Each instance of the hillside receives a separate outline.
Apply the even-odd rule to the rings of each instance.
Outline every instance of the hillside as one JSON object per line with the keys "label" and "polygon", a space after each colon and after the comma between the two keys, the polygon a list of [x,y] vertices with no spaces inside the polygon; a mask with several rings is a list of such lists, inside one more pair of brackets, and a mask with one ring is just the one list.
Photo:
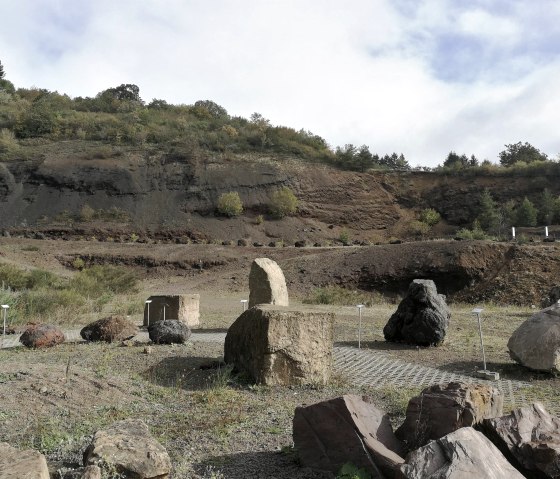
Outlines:
{"label": "hillside", "polygon": [[[529,177],[512,174],[447,174],[440,172],[406,171],[372,171],[364,173],[345,171],[324,164],[305,162],[293,156],[274,154],[270,155],[254,153],[230,154],[203,152],[192,153],[152,147],[112,146],[105,143],[82,140],[67,140],[20,147],[20,157],[0,160],[0,228],[15,231],[26,228],[47,233],[55,228],[59,234],[110,236],[132,234],[155,237],[158,232],[166,231],[194,239],[225,241],[247,238],[261,242],[280,240],[288,242],[304,239],[312,242],[335,241],[344,229],[348,231],[350,240],[375,242],[415,236],[408,228],[421,209],[431,207],[441,213],[443,219],[429,235],[435,237],[449,235],[475,218],[481,192],[488,187],[499,204],[529,196],[536,203],[545,187],[556,196],[560,193],[560,185],[556,174]],[[299,201],[297,215],[274,221],[266,213],[271,194],[284,185],[293,190]],[[215,215],[219,195],[230,191],[239,192],[245,212],[237,218],[226,218]],[[85,204],[94,211],[89,215],[80,214]],[[256,217],[262,213],[264,220],[259,225]]]}

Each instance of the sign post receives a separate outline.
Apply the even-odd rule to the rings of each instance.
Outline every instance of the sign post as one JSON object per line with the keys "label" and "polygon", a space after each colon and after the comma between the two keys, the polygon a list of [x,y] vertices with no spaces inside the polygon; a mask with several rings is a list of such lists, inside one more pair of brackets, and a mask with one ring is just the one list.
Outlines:
{"label": "sign post", "polygon": [[247,309],[247,305],[248,301],[247,299],[243,299],[239,301],[242,305],[242,312],[243,312]]}
{"label": "sign post", "polygon": [[147,306],[147,325],[149,328],[150,322],[150,305],[152,301],[153,300],[146,300],[145,303]]}
{"label": "sign post", "polygon": [[3,311],[3,336],[7,335],[6,334],[6,333],[7,313],[9,308],[9,305],[5,304],[4,303],[1,307]]}
{"label": "sign post", "polygon": [[487,370],[485,352],[483,338],[481,323],[481,312],[484,310],[481,308],[476,308],[471,311],[471,313],[476,315],[478,321],[478,325],[482,355],[483,363],[483,370],[477,370],[477,376],[487,379],[491,379],[498,380],[499,378],[499,373],[493,372]]}
{"label": "sign post", "polygon": [[365,306],[362,304],[358,304],[356,307],[358,308],[359,316],[359,322],[358,341],[358,348],[361,349],[361,341],[362,321],[362,308]]}

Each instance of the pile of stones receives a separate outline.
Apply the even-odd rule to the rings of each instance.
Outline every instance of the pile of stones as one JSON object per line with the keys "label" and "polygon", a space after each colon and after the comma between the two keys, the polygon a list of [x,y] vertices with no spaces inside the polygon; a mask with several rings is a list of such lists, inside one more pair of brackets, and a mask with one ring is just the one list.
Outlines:
{"label": "pile of stones", "polygon": [[304,407],[296,408],[293,423],[293,440],[303,466],[337,474],[345,464],[350,463],[376,478],[404,478],[409,479],[486,477],[512,479],[527,477],[560,478],[560,419],[553,417],[538,403],[503,415],[503,398],[498,390],[490,386],[449,383],[429,387],[409,402],[404,422],[394,433],[388,416],[374,405],[368,397],[348,395]]}

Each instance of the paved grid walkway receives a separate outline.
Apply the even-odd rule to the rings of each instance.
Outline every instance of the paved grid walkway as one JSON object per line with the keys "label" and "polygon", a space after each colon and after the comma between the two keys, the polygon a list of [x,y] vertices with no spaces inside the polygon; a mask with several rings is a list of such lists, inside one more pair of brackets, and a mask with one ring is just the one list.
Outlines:
{"label": "paved grid walkway", "polygon": [[[456,381],[468,383],[486,383],[497,387],[502,393],[504,397],[504,409],[507,410],[531,404],[534,400],[534,390],[528,382],[508,380],[488,381],[464,374],[426,366],[416,363],[410,363],[397,359],[382,352],[346,346],[335,346],[333,356],[335,371],[347,378],[354,384],[375,387],[391,386],[413,388],[422,388],[430,385]],[[226,333],[205,333],[193,332],[190,340],[196,341],[224,343]],[[19,335],[11,335],[4,338],[0,337],[0,349],[11,348],[20,346]],[[83,342],[78,330],[64,330],[66,342]],[[560,416],[560,401],[549,400],[545,405],[550,412]],[[140,342],[150,342],[147,331],[141,331],[134,339]]]}

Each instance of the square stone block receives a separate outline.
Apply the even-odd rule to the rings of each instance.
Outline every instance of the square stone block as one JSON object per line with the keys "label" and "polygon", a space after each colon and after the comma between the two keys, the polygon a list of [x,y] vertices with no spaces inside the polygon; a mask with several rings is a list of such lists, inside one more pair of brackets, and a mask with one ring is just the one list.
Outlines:
{"label": "square stone block", "polygon": [[326,312],[317,312],[300,308],[271,305],[259,305],[245,311],[228,330],[224,346],[224,358],[226,363],[234,364],[237,369],[246,373],[257,383],[272,385],[325,384],[330,380],[332,369],[332,358],[334,314]]}
{"label": "square stone block", "polygon": [[[149,320],[150,324],[164,319],[164,304],[165,306],[165,319],[175,319],[181,321],[190,328],[198,328],[200,324],[199,306],[200,298],[200,294],[180,294],[176,295],[158,295],[150,296],[148,299],[152,301],[149,305]],[[148,326],[148,304],[145,304],[144,313],[144,318],[143,322],[144,326]]]}

